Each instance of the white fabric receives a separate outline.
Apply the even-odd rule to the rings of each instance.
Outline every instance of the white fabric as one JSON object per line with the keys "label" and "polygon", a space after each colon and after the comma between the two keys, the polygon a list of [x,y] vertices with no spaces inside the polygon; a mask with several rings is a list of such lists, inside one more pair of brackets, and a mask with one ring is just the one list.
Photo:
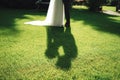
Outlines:
{"label": "white fabric", "polygon": [[28,24],[42,26],[62,26],[64,21],[64,10],[63,6],[64,8],[62,1],[63,0],[51,0],[48,8],[46,19],[44,21],[36,20],[38,21],[25,22],[25,24]]}

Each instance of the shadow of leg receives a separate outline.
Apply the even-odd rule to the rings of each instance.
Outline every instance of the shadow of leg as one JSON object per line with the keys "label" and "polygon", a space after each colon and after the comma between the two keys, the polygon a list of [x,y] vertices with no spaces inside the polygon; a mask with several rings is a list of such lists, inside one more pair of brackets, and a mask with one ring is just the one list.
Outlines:
{"label": "shadow of leg", "polygon": [[58,54],[57,48],[56,50],[54,47],[50,47],[46,50],[45,54],[47,57],[51,59],[56,57]]}
{"label": "shadow of leg", "polygon": [[71,67],[71,59],[68,57],[64,56],[60,56],[59,55],[58,60],[56,64],[57,67],[64,70],[69,70]]}

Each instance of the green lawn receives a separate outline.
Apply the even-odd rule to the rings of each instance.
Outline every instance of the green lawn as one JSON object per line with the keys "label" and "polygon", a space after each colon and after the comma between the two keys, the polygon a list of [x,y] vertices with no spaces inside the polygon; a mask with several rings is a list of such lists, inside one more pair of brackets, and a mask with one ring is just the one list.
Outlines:
{"label": "green lawn", "polygon": [[106,7],[108,6],[103,6],[103,10],[107,10],[116,11],[116,7],[112,6]]}
{"label": "green lawn", "polygon": [[41,26],[40,28],[39,26],[25,25],[24,22],[35,20],[44,20],[46,15],[46,12],[42,12],[38,10],[23,10],[1,9],[0,12],[0,80],[120,80],[120,16],[115,16],[99,13],[94,13],[80,7],[74,7],[71,11],[71,28],[49,27]]}

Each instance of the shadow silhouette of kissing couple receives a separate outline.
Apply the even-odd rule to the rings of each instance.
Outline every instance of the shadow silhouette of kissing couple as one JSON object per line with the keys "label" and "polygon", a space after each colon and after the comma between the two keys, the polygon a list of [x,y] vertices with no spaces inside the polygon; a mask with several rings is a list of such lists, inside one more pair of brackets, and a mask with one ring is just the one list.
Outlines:
{"label": "shadow silhouette of kissing couple", "polygon": [[[46,56],[50,59],[57,57],[58,61],[57,59],[56,65],[58,69],[59,68],[67,70],[71,68],[71,61],[75,58],[76,58],[78,53],[77,52],[77,46],[76,46],[74,38],[72,34],[71,33],[71,29],[70,27],[64,28],[66,27],[51,27],[47,28],[47,49],[45,53]],[[59,52],[58,51],[59,47],[63,46],[61,47],[63,47],[64,55],[61,56]]]}

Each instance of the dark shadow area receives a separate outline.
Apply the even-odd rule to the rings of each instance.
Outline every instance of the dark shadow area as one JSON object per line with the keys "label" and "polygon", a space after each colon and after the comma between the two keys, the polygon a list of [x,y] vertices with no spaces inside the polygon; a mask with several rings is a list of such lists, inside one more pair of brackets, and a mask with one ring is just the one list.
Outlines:
{"label": "dark shadow area", "polygon": [[[7,34],[9,34],[10,35],[18,33],[20,31],[15,27],[17,26],[15,22],[16,19],[22,19],[20,20],[24,19],[28,19],[28,17],[23,16],[26,15],[46,15],[46,12],[41,12],[37,10],[30,10],[16,9],[1,8],[0,9],[0,30],[4,31],[5,32],[6,30]],[[2,33],[0,33],[0,34],[4,34]]]}
{"label": "dark shadow area", "polygon": [[[57,57],[58,59],[56,63],[56,66],[61,69],[65,70],[69,70],[71,67],[71,63],[72,59],[76,58],[78,53],[77,50],[77,46],[76,46],[74,38],[72,34],[71,33],[71,28],[57,27],[51,27],[47,28],[47,49],[45,53],[46,56],[50,59]],[[61,45],[63,47],[64,55],[60,56],[60,52],[59,54],[58,50]]]}
{"label": "dark shadow area", "polygon": [[[108,33],[115,34],[119,36],[120,36],[120,20],[118,20],[112,19],[115,18],[120,17],[120,16],[110,15],[102,13],[96,12],[91,12],[85,9],[77,9],[73,8],[71,11],[71,19],[73,19],[75,21],[83,21],[85,25],[91,25],[92,28],[98,30],[98,31],[102,31]],[[110,18],[111,16],[112,18]]]}
{"label": "dark shadow area", "polygon": [[26,9],[28,10],[22,9],[11,9],[3,8],[1,9],[0,10],[0,26],[3,27],[7,27],[8,28],[10,26],[14,26],[15,24],[15,20],[16,18],[21,19],[22,19],[29,18],[24,16],[25,15],[44,15],[47,13],[45,12],[41,12],[38,10],[33,9],[35,10],[30,10]]}

